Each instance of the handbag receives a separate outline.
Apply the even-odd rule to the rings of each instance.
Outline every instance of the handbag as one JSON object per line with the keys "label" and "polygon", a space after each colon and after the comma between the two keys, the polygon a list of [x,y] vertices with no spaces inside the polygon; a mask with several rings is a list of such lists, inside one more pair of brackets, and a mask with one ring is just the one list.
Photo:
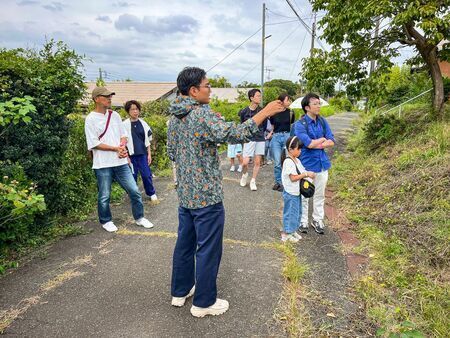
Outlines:
{"label": "handbag", "polygon": [[[100,134],[98,138],[99,140],[104,136],[108,129],[110,121],[112,114],[113,111],[112,110],[108,110],[108,116],[105,128],[105,130]],[[93,158],[93,152],[92,150],[88,150],[88,157],[92,162]]]}
{"label": "handbag", "polygon": [[[300,193],[303,197],[308,198],[312,197],[314,195],[315,189],[315,185],[309,181],[304,178],[303,177],[300,181]],[[302,174],[300,173],[296,164],[295,161],[290,158],[288,159],[290,159],[293,161],[298,175]]]}

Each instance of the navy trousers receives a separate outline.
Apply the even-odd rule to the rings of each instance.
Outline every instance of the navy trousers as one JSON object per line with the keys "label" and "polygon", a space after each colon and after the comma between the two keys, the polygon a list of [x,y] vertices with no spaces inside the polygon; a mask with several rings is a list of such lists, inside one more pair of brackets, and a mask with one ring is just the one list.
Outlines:
{"label": "navy trousers", "polygon": [[148,164],[148,159],[146,153],[141,155],[131,155],[130,157],[133,167],[134,172],[133,176],[136,182],[138,178],[138,173],[140,173],[142,178],[144,188],[147,195],[151,196],[155,194],[155,189],[153,185],[152,178],[152,173],[150,168]]}
{"label": "navy trousers", "polygon": [[222,254],[222,246],[225,215],[223,202],[203,208],[197,209],[190,209],[179,207],[179,221],[178,236],[173,257],[173,263],[171,293],[173,297],[182,297],[186,296],[195,284],[196,288],[193,301],[194,305],[200,307],[208,307],[215,303],[217,296],[217,288],[216,281]]}

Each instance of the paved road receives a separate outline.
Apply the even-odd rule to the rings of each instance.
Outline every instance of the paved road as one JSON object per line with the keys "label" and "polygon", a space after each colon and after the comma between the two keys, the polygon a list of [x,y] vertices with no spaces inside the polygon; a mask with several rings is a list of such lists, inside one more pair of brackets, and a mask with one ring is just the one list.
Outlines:
{"label": "paved road", "polygon": [[[0,279],[0,324],[10,323],[5,332],[5,336],[16,337],[192,337],[214,336],[229,337],[285,336],[281,324],[273,318],[282,294],[281,254],[275,250],[262,247],[260,243],[279,241],[282,202],[280,193],[272,191],[272,166],[265,166],[261,172],[256,193],[239,186],[237,173],[229,173],[223,161],[226,221],[224,254],[218,279],[219,297],[230,300],[230,310],[222,316],[200,319],[193,318],[189,313],[190,301],[182,308],[170,307],[170,286],[171,260],[177,226],[177,199],[170,180],[156,178],[155,183],[161,203],[157,206],[146,203],[147,216],[156,224],[154,229],[146,230],[134,225],[131,218],[128,201],[113,207],[114,219],[120,230],[118,234],[110,234],[102,230],[93,217],[83,224],[91,233],[59,241],[23,266]],[[334,332],[350,332],[349,314],[355,312],[355,306],[348,298],[346,289],[349,284],[345,262],[338,248],[337,236],[330,230],[324,237],[309,233],[298,247],[298,254],[306,260],[311,269],[306,285],[314,293],[321,293],[323,302],[307,301],[307,308],[313,316],[313,323],[322,334],[324,325],[331,324],[327,312],[333,310],[337,319],[331,318]],[[349,129],[355,114],[343,114],[328,118],[341,143],[344,130]]]}

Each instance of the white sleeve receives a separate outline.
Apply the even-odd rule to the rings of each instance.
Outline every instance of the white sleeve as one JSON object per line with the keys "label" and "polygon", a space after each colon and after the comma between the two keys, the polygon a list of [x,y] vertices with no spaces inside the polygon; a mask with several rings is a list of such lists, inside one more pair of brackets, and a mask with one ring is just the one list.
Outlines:
{"label": "white sleeve", "polygon": [[285,161],[284,165],[286,166],[285,171],[286,175],[290,175],[292,174],[297,175],[297,173],[294,162],[290,159],[288,157]]}
{"label": "white sleeve", "polygon": [[112,113],[116,115],[115,118],[117,118],[120,122],[120,137],[122,138],[124,137],[128,139],[129,137],[126,129],[123,122],[122,123],[122,118],[120,116],[117,112],[114,112]]}
{"label": "white sleeve", "polygon": [[85,121],[85,133],[87,145],[87,147],[89,151],[96,147],[97,146],[102,143],[98,138],[98,135],[97,135],[95,126],[92,120],[88,116]]}

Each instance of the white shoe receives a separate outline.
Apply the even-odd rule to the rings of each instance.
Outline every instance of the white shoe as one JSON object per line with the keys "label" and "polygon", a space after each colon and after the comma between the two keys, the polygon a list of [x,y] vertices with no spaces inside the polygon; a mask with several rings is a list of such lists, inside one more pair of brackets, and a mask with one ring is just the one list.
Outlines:
{"label": "white shoe", "polygon": [[110,221],[104,224],[102,224],[102,226],[106,231],[111,232],[116,232],[118,229],[112,221]]}
{"label": "white shoe", "polygon": [[299,242],[299,238],[298,240],[293,234],[282,234],[281,239],[281,241],[285,242],[289,241],[290,242],[296,243]]}
{"label": "white shoe", "polygon": [[243,170],[242,165],[239,165],[237,170],[239,173],[242,172],[242,168]]}
{"label": "white shoe", "polygon": [[240,186],[245,187],[247,183],[248,173],[246,173],[242,175],[240,182]]}
{"label": "white shoe", "polygon": [[292,235],[299,240],[302,239],[302,236],[296,232],[293,232]]}
{"label": "white shoe", "polygon": [[235,170],[235,166],[234,165],[230,167],[230,172],[234,172]]}
{"label": "white shoe", "polygon": [[145,228],[151,228],[155,226],[147,219],[143,217],[141,218],[137,220],[136,219],[136,224],[144,227]]}
{"label": "white shoe", "polygon": [[158,201],[157,195],[155,194],[154,194],[150,196],[151,201]]}
{"label": "white shoe", "polygon": [[256,182],[255,179],[252,179],[250,183],[250,190],[255,191],[257,190]]}
{"label": "white shoe", "polygon": [[194,295],[195,291],[195,285],[194,285],[187,295],[183,297],[172,297],[171,305],[173,306],[180,307],[184,305],[187,298],[188,298]]}
{"label": "white shoe", "polygon": [[199,318],[203,317],[207,315],[214,315],[212,316],[219,315],[224,313],[228,310],[229,306],[229,305],[228,301],[221,299],[217,298],[215,303],[209,307],[205,308],[198,307],[193,305],[190,310],[191,314],[195,317],[199,317]]}

